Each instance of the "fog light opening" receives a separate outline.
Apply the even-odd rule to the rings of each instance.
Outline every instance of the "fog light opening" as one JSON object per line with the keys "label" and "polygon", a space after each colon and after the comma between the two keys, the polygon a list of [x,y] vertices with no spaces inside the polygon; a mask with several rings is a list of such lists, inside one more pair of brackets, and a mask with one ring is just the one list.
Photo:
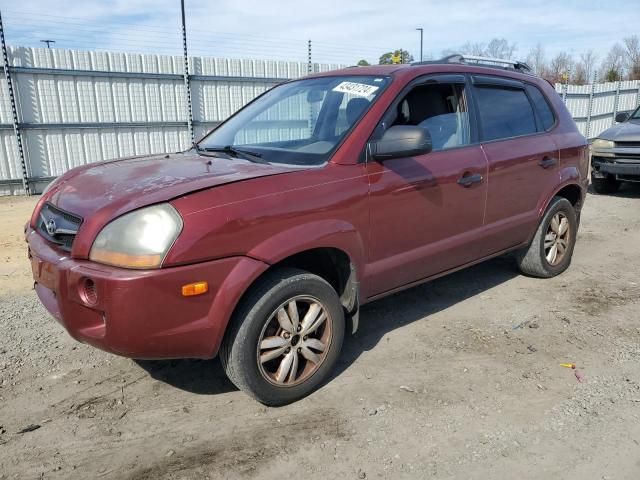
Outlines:
{"label": "fog light opening", "polygon": [[79,293],[81,298],[83,302],[89,306],[92,306],[96,304],[98,300],[98,294],[97,289],[95,283],[92,279],[88,278],[83,278],[80,283]]}

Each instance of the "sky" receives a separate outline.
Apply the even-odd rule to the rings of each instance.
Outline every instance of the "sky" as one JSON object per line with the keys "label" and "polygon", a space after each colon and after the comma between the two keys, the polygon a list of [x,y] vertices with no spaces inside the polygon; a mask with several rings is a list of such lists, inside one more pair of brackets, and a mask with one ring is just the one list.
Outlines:
{"label": "sky", "polygon": [[[439,58],[443,50],[453,50],[468,42],[487,42],[496,36],[517,44],[517,58],[524,59],[531,48],[541,42],[548,57],[565,50],[576,56],[592,48],[601,59],[615,42],[640,31],[640,0],[522,0],[518,1],[496,0],[409,0],[392,2],[376,0],[284,0],[185,0],[189,50],[192,55],[307,61],[307,40],[312,39],[312,61],[353,64],[362,58],[374,63],[382,53],[399,48],[407,49],[418,59],[420,50],[420,35],[416,28],[424,28],[424,57]],[[0,0],[0,6],[8,45],[43,46],[41,39],[55,39],[55,47],[62,48],[181,54],[180,0]]]}

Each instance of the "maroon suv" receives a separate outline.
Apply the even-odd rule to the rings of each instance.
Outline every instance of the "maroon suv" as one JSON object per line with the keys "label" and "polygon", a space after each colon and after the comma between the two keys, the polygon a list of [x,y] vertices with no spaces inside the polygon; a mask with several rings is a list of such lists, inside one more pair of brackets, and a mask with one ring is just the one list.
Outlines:
{"label": "maroon suv", "polygon": [[212,358],[218,354],[231,381],[266,405],[284,404],[308,395],[326,378],[340,353],[347,319],[356,331],[360,305],[512,250],[524,274],[547,278],[563,272],[570,263],[587,185],[588,157],[586,143],[553,87],[519,63],[489,64],[459,56],[422,64],[352,68],[319,74],[279,85],[256,98],[186,152],[109,161],[74,168],[48,186],[25,229],[37,295],[49,311],[76,339],[115,354],[136,358]]}

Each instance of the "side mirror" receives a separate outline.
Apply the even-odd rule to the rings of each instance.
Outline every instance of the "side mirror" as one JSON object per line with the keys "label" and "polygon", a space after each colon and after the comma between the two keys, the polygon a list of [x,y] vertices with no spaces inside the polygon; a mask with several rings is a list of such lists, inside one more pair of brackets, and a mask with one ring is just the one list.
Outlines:
{"label": "side mirror", "polygon": [[620,112],[622,113],[618,113],[615,117],[615,121],[618,123],[622,123],[628,120],[630,116],[629,113],[628,113]]}
{"label": "side mirror", "polygon": [[307,102],[310,103],[317,103],[322,101],[324,97],[324,93],[326,93],[322,90],[316,89],[314,90],[309,90],[307,93]]}
{"label": "side mirror", "polygon": [[373,158],[380,161],[396,158],[428,154],[432,149],[432,140],[429,131],[425,128],[418,126],[395,125],[387,129],[379,140],[370,143],[370,152]]}

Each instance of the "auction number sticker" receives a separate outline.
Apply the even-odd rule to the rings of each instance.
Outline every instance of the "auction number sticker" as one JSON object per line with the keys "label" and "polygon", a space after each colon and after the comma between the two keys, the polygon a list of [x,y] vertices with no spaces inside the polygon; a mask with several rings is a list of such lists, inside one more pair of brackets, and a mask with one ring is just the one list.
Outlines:
{"label": "auction number sticker", "polygon": [[367,97],[371,95],[379,89],[379,87],[360,83],[344,81],[335,87],[334,86],[333,91],[338,92],[350,94],[365,97]]}

